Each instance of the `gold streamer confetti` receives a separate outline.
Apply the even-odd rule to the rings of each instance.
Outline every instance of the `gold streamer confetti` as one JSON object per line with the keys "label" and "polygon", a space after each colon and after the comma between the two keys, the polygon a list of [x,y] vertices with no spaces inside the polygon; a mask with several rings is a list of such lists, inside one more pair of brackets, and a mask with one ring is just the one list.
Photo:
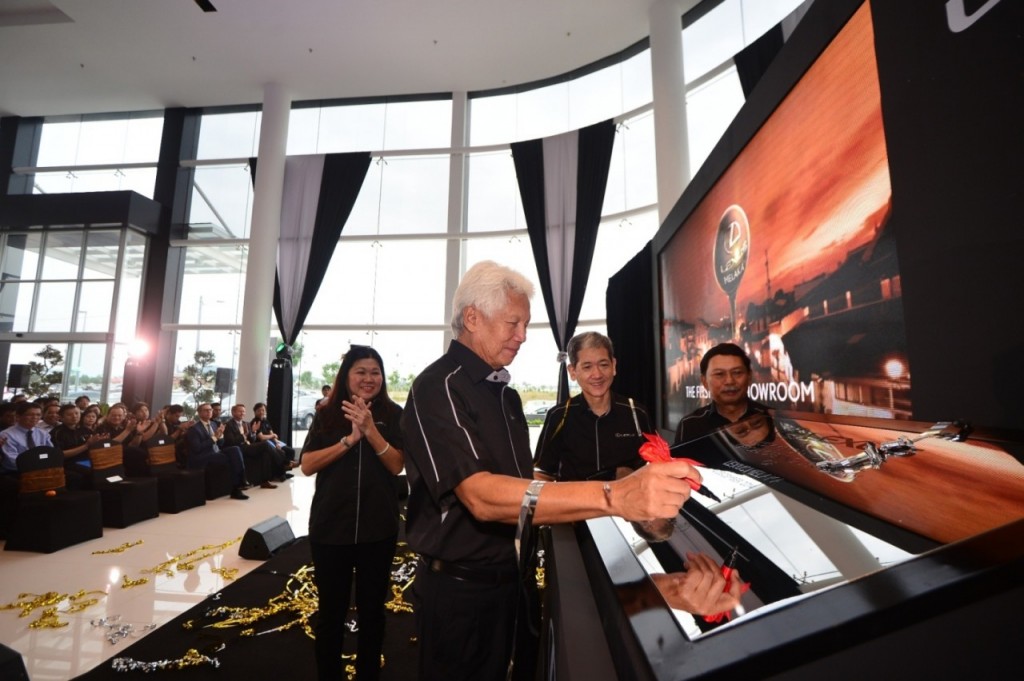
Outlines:
{"label": "gold streamer confetti", "polygon": [[221,567],[219,568],[212,568],[211,572],[219,575],[227,581],[233,581],[239,572],[238,568]]}
{"label": "gold streamer confetti", "polygon": [[116,554],[122,553],[135,546],[143,544],[143,540],[142,539],[132,542],[127,542],[117,547],[101,550],[93,551],[91,555]]}
{"label": "gold streamer confetti", "polygon": [[[215,629],[221,630],[237,628],[237,638],[253,638],[298,627],[311,639],[315,638],[310,619],[318,610],[317,592],[313,577],[315,568],[311,565],[304,565],[290,575],[282,592],[268,599],[266,604],[250,607],[219,606],[211,608],[200,618],[185,621],[182,625],[184,630]],[[398,545],[391,575],[393,599],[384,606],[395,612],[413,612],[413,606],[403,600],[404,593],[415,579],[416,556],[404,542]],[[126,658],[118,658],[112,663],[115,671],[150,671],[181,668],[203,664],[220,665],[218,660],[199,655],[194,649],[178,660],[162,660],[154,662],[143,662]],[[239,538],[218,546],[203,546],[188,553],[182,554],[143,572],[155,574],[166,573],[173,575],[172,567],[190,569],[205,556],[192,557],[204,551],[211,555],[240,540]],[[282,624],[259,630],[259,624],[279,615],[287,618]],[[347,662],[345,670],[348,679],[354,679],[354,655],[343,655]],[[229,580],[236,576],[237,568],[217,568],[211,570]],[[381,655],[381,667],[386,662]]]}
{"label": "gold streamer confetti", "polygon": [[132,588],[138,586],[143,585],[149,582],[148,578],[144,577],[137,579],[131,579],[126,575],[124,575],[122,583],[121,588],[124,589]]}
{"label": "gold streamer confetti", "polygon": [[20,593],[17,601],[0,605],[0,610],[21,610],[19,617],[30,617],[36,609],[42,611],[38,619],[29,624],[30,628],[36,629],[47,628],[59,628],[67,626],[67,622],[62,621],[58,618],[59,606],[67,600],[68,606],[63,612],[67,614],[77,613],[97,603],[100,598],[86,598],[92,594],[105,595],[104,591],[90,591],[80,590],[73,594],[62,593],[54,591],[46,592],[42,594]]}
{"label": "gold streamer confetti", "polygon": [[196,563],[218,554],[229,546],[240,541],[241,536],[219,545],[204,545],[185,553],[176,555],[152,568],[143,569],[142,572],[148,574],[163,574],[169,577],[173,577],[175,573],[174,568],[183,571],[190,571],[194,568]]}

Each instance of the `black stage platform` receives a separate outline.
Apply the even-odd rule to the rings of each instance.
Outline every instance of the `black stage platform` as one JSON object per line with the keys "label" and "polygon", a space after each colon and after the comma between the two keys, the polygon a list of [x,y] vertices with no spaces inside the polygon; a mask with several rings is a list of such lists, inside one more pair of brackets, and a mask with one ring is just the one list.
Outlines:
{"label": "black stage platform", "polygon": [[[221,607],[265,608],[270,600],[284,592],[292,575],[311,563],[308,541],[304,536],[245,576],[215,594],[119,653],[116,657],[125,657],[144,662],[180,659],[191,647],[220,661],[219,669],[205,665],[178,670],[117,672],[113,670],[111,660],[76,678],[81,680],[122,679],[167,674],[176,679],[191,681],[243,678],[260,679],[314,679],[316,674],[312,639],[298,626],[283,630],[260,634],[296,619],[292,613],[282,612],[250,625],[222,628],[202,627],[217,620],[205,616],[211,609]],[[381,677],[385,681],[413,681],[416,677],[418,649],[414,641],[414,613],[388,611],[384,650],[385,665]],[[346,637],[346,653],[355,651],[355,635]],[[243,629],[250,629],[259,635],[242,636]],[[184,629],[183,624],[190,621],[195,623],[194,629]],[[399,556],[405,555],[407,548],[400,544],[398,551]],[[349,617],[355,618],[354,608]]]}

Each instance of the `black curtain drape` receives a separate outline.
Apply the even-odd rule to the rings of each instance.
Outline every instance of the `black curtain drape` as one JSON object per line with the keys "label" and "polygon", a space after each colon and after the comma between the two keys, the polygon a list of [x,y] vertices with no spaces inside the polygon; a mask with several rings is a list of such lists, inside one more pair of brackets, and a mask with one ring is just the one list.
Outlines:
{"label": "black curtain drape", "polygon": [[[614,121],[609,120],[583,129],[552,138],[515,143],[511,145],[526,222],[545,304],[556,344],[561,352],[575,331],[590,272],[603,203],[615,133]],[[558,402],[568,399],[568,379],[563,361],[559,368],[558,385]]]}
{"label": "black curtain drape", "polygon": [[778,53],[785,41],[781,24],[777,24],[733,56],[744,97],[749,98],[750,94]]}
{"label": "black curtain drape", "polygon": [[284,315],[279,278],[275,278],[275,314],[286,343],[291,344],[296,340],[319,290],[320,284],[327,270],[338,241],[360,191],[371,161],[370,153],[359,152],[343,154],[330,154],[325,157],[323,175],[314,231],[302,294],[294,325],[288,330],[282,321]]}
{"label": "black curtain drape", "polygon": [[[283,340],[290,345],[297,339],[329,265],[336,245],[360,191],[371,161],[371,154],[364,152],[325,155],[319,198],[316,210],[315,224],[301,298],[294,322],[290,327],[285,322],[287,301],[282,301],[280,281],[281,272],[275,272],[274,312]],[[251,176],[255,182],[257,159],[250,158]]]}
{"label": "black curtain drape", "polygon": [[[278,268],[275,273],[274,312],[284,342],[291,345],[296,341],[330,263],[339,238],[360,191],[372,157],[366,152],[324,155],[312,233],[310,238],[308,259],[304,263],[281,257],[284,246],[279,246]],[[290,381],[287,390],[279,385],[268,387],[268,421],[283,440],[290,440],[292,413]],[[281,277],[287,277],[289,281],[302,277],[301,296],[282,296]],[[282,225],[282,237],[298,240],[307,238],[296,233],[293,225]],[[250,158],[251,175],[254,183],[258,159]],[[282,267],[299,267],[297,271],[281,270]],[[274,384],[280,383],[280,377],[275,373]],[[277,366],[277,370],[282,371],[285,367]],[[286,189],[290,186],[286,177]],[[290,377],[290,366],[286,372]],[[290,325],[288,319],[294,320]]]}
{"label": "black curtain drape", "polygon": [[[656,285],[653,279],[653,242],[649,242],[610,279],[606,292],[607,332],[616,349],[617,369],[614,386],[618,393],[632,396],[647,407],[651,414],[655,414],[658,405],[655,376],[658,369],[655,354],[656,342],[654,325],[656,300],[655,295]],[[661,424],[661,428],[672,428],[675,424]],[[660,415],[655,417],[656,423],[661,421]]]}
{"label": "black curtain drape", "polygon": [[814,0],[806,0],[778,23],[734,56],[734,60],[744,96],[748,98],[756,85],[765,73]]}

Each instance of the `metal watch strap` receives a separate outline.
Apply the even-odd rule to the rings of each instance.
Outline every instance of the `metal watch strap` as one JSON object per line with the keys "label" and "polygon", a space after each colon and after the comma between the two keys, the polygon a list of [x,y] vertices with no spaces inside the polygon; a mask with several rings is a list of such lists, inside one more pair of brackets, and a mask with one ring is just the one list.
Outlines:
{"label": "metal watch strap", "polygon": [[520,551],[521,541],[526,528],[532,526],[532,520],[541,489],[546,483],[546,481],[540,480],[533,480],[527,487],[522,500],[516,534],[515,545],[517,561],[520,559]]}

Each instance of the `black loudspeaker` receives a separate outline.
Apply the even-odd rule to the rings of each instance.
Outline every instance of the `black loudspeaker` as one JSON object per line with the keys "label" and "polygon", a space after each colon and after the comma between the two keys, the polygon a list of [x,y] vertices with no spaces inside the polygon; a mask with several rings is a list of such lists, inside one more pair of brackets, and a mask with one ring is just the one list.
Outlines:
{"label": "black loudspeaker", "polygon": [[6,386],[9,388],[19,388],[23,389],[28,387],[30,377],[29,366],[24,364],[10,364]]}
{"label": "black loudspeaker", "polygon": [[29,677],[26,670],[22,656],[14,650],[0,643],[0,678],[10,681],[29,681]]}
{"label": "black loudspeaker", "polygon": [[239,550],[239,556],[246,559],[255,560],[267,560],[278,551],[292,544],[296,540],[291,528],[286,520],[278,516],[274,516],[257,524],[248,529],[242,539]]}
{"label": "black loudspeaker", "polygon": [[268,382],[267,397],[267,418],[273,430],[282,442],[292,443],[292,412],[293,375],[291,363],[288,359],[276,358],[271,364]]}
{"label": "black loudspeaker", "polygon": [[231,388],[234,378],[234,372],[232,368],[221,367],[217,369],[214,392],[218,394],[227,394],[231,392]]}
{"label": "black loudspeaker", "polygon": [[151,402],[150,389],[151,368],[146,360],[139,358],[129,358],[126,362],[123,376],[121,402],[130,407],[138,402]]}

